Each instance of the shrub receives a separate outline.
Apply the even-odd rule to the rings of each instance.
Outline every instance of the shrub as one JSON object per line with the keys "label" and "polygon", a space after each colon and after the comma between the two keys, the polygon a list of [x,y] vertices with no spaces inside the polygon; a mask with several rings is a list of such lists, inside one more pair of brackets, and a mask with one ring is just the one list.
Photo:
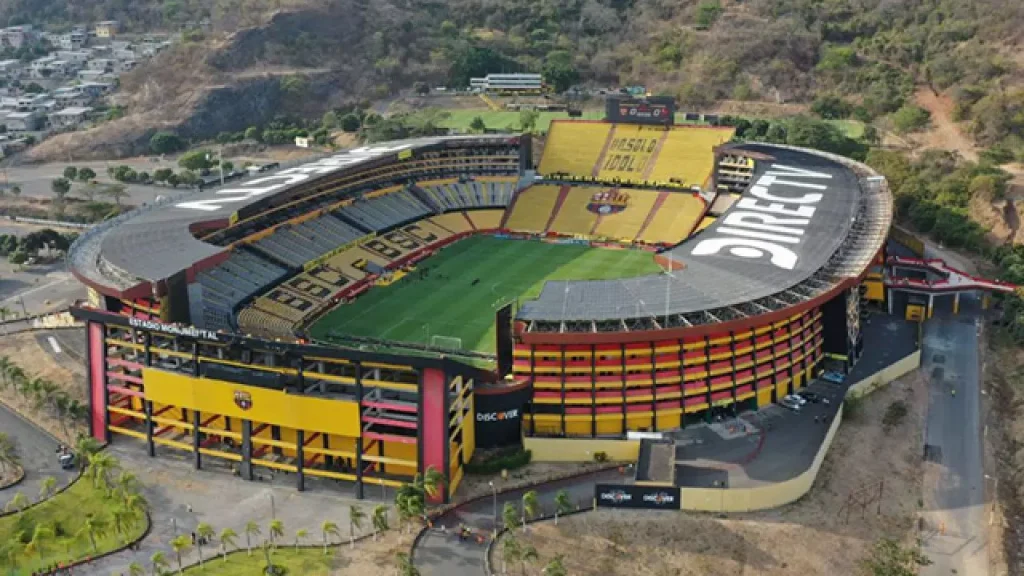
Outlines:
{"label": "shrub", "polygon": [[901,133],[907,133],[923,129],[930,123],[930,113],[925,109],[912,105],[905,105],[892,114],[892,120],[897,131]]}
{"label": "shrub", "polygon": [[853,396],[845,398],[843,405],[843,418],[852,421],[859,419],[863,410],[863,398],[860,396]]}
{"label": "shrub", "polygon": [[882,420],[883,428],[888,431],[899,426],[903,421],[908,413],[908,408],[906,403],[900,399],[891,403],[886,410]]}
{"label": "shrub", "polygon": [[477,462],[470,462],[465,465],[465,471],[470,474],[485,475],[500,473],[503,470],[513,470],[526,466],[531,461],[532,455],[531,451],[518,448],[514,448],[509,450],[499,452],[484,460]]}

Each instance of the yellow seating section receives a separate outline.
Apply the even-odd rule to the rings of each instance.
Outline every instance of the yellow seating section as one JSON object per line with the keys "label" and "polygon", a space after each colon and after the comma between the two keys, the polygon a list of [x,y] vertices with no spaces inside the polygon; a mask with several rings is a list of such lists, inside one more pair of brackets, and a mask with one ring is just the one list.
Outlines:
{"label": "yellow seating section", "polygon": [[385,266],[388,262],[382,256],[363,249],[360,247],[354,247],[337,254],[331,257],[327,262],[330,267],[355,280],[359,280],[367,276],[366,272],[354,266],[355,261],[362,259],[375,263],[381,266]]}
{"label": "yellow seating section", "polygon": [[712,216],[705,216],[701,221],[695,229],[694,232],[700,231],[706,228],[715,222],[716,218]]}
{"label": "yellow seating section", "polygon": [[247,307],[239,312],[238,319],[239,328],[243,333],[264,338],[286,338],[293,337],[294,323],[252,307]]}
{"label": "yellow seating section", "polygon": [[328,301],[333,294],[333,290],[324,286],[304,273],[286,281],[283,285],[291,290],[319,304]]}
{"label": "yellow seating section", "polygon": [[568,192],[550,228],[551,231],[569,235],[589,235],[599,215],[586,209],[594,194],[606,191],[606,189],[593,187],[572,187]]}
{"label": "yellow seating section", "polygon": [[423,220],[407,226],[402,229],[409,234],[429,244],[439,241],[452,236],[452,232],[435,224],[429,220]]}
{"label": "yellow seating section", "polygon": [[273,289],[267,294],[258,298],[253,302],[255,307],[295,323],[301,321],[315,306],[315,302],[310,299],[282,287]]}
{"label": "yellow seating section", "polygon": [[303,275],[310,279],[335,290],[341,289],[352,281],[336,270],[323,266],[311,270]]}
{"label": "yellow seating section", "polygon": [[459,233],[473,230],[468,222],[462,212],[452,212],[441,215],[431,217],[428,221],[440,226],[454,233]]}
{"label": "yellow seating section", "polygon": [[493,230],[499,228],[504,211],[503,209],[497,209],[495,210],[481,210],[467,211],[466,213],[473,222],[474,226],[479,230]]}
{"label": "yellow seating section", "polygon": [[550,124],[548,136],[538,171],[544,176],[555,172],[561,172],[590,177],[614,125],[601,122],[555,121]]}
{"label": "yellow seating section", "polygon": [[666,131],[659,127],[632,125],[615,125],[600,165],[597,178],[606,181],[616,178],[625,181],[643,181],[650,168],[661,155],[657,154],[659,142],[666,135]]}
{"label": "yellow seating section", "polygon": [[683,192],[666,192],[666,198],[639,239],[649,243],[658,243],[675,244],[687,238],[695,226],[703,216],[705,204],[702,200],[689,193]]}
{"label": "yellow seating section", "polygon": [[686,186],[703,186],[712,173],[714,166],[714,157],[713,148],[729,141],[736,130],[731,128],[676,126],[669,133],[661,148],[655,163],[646,180],[657,182],[667,182],[671,179],[681,179]]}
{"label": "yellow seating section", "polygon": [[625,190],[630,198],[626,209],[619,213],[606,215],[601,218],[593,235],[600,237],[631,241],[636,238],[659,196],[659,192],[646,190]]}
{"label": "yellow seating section", "polygon": [[514,203],[513,210],[506,222],[506,227],[510,230],[539,233],[544,231],[560,192],[560,186],[531,186],[520,192]]}

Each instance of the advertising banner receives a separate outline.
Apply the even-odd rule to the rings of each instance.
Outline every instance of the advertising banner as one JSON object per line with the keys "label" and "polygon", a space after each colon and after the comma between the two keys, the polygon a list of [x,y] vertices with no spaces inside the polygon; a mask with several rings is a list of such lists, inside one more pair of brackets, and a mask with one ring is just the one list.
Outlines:
{"label": "advertising banner", "polygon": [[596,484],[595,490],[596,507],[613,508],[646,509],[681,510],[680,490],[674,487],[663,486],[615,485],[605,484]]}

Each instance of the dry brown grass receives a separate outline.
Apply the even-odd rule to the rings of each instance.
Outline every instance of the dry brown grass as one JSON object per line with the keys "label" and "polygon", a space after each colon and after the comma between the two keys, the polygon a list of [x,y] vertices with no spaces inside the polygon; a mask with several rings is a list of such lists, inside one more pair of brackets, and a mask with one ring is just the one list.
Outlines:
{"label": "dry brown grass", "polygon": [[[904,538],[912,531],[921,493],[922,464],[920,450],[926,392],[922,376],[915,373],[865,399],[861,418],[843,423],[811,493],[798,503],[768,512],[718,517],[706,514],[637,512],[605,510],[564,518],[556,528],[550,521],[534,526],[526,537],[538,550],[542,563],[561,554],[571,575],[698,575],[702,576],[822,574],[848,575],[856,573],[858,563],[872,542],[882,536]],[[839,513],[851,493],[885,479],[880,515],[874,505],[862,518],[858,509],[846,523]],[[896,430],[884,431],[880,422],[887,406],[902,399],[911,411]]]}
{"label": "dry brown grass", "polygon": [[375,543],[372,538],[358,542],[354,548],[343,546],[339,548],[334,561],[334,567],[330,573],[334,576],[366,576],[389,573],[389,567],[393,566],[396,552],[406,551],[410,549],[415,533],[403,534],[396,531],[390,531],[381,536]]}
{"label": "dry brown grass", "polygon": [[[86,403],[86,392],[84,366],[65,366],[57,363],[51,355],[39,345],[32,332],[0,337],[0,356],[6,356],[25,371],[28,376],[45,378],[58,384],[74,398]],[[59,438],[70,444],[78,434],[86,432],[84,426],[76,427],[69,423],[66,432],[48,411],[35,409],[30,402],[8,389],[0,398],[3,403],[20,414]]]}

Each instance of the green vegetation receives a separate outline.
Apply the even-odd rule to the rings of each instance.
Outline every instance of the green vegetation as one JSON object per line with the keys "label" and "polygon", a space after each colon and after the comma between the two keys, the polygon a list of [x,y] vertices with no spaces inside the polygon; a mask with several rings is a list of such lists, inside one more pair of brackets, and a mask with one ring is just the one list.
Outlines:
{"label": "green vegetation", "polygon": [[144,532],[148,520],[145,513],[147,504],[138,492],[138,483],[133,474],[121,470],[118,461],[108,454],[101,452],[87,453],[79,450],[78,455],[89,460],[82,479],[60,494],[50,497],[53,491],[53,483],[44,482],[44,491],[39,497],[48,499],[33,507],[0,519],[0,565],[5,573],[20,574],[34,573],[58,562],[66,563],[104,553],[134,540]]}
{"label": "green vegetation", "polygon": [[[480,236],[460,241],[420,264],[417,270],[390,286],[372,288],[353,303],[341,306],[328,314],[311,328],[311,334],[315,339],[330,340],[332,333],[429,344],[433,335],[460,338],[464,349],[491,352],[495,350],[494,304],[499,301],[536,298],[547,280],[623,278],[660,272],[651,254],[643,251],[598,249],[579,245],[560,245],[531,241],[517,241]],[[429,272],[426,278],[418,278],[421,270]]]}
{"label": "green vegetation", "polygon": [[487,475],[499,473],[505,470],[513,470],[524,467],[531,461],[532,455],[531,450],[524,450],[518,447],[514,447],[501,450],[479,459],[475,457],[473,460],[465,465],[465,471],[470,474]]}
{"label": "green vegetation", "polygon": [[884,538],[876,542],[870,553],[870,556],[861,562],[862,569],[867,576],[917,576],[920,567],[927,566],[933,563],[922,552],[919,544],[905,546],[896,540]]}
{"label": "green vegetation", "polygon": [[[333,554],[325,555],[317,548],[298,548],[286,547],[267,551],[273,565],[283,567],[288,575],[328,576],[334,563]],[[204,565],[187,569],[183,573],[192,576],[250,576],[260,574],[266,565],[266,556],[262,551],[251,556],[241,553],[235,553],[228,556],[227,561],[217,560],[207,561]]]}
{"label": "green vegetation", "polygon": [[[512,111],[495,111],[484,109],[447,110],[447,117],[440,122],[440,126],[466,132],[474,131],[473,122],[478,117],[488,129],[497,130],[518,130],[521,126],[521,117],[520,112]],[[569,119],[568,115],[564,112],[538,112],[534,127],[535,131],[542,133],[547,132],[551,121],[557,119]],[[604,115],[603,111],[588,111],[583,114],[582,119],[603,119]]]}

